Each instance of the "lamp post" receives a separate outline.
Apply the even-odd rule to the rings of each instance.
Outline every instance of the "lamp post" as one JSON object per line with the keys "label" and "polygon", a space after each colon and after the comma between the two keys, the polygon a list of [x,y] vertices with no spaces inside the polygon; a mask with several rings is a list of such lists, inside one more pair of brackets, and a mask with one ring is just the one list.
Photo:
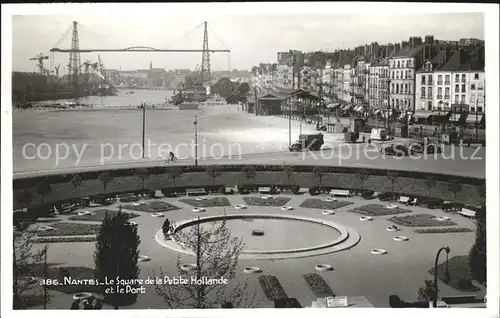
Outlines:
{"label": "lamp post", "polygon": [[144,102],[141,106],[143,111],[142,112],[142,133],[142,157],[144,160],[145,156],[145,130],[146,114],[145,109],[146,111],[146,105]]}
{"label": "lamp post", "polygon": [[195,131],[195,156],[194,154],[195,160],[195,167],[198,166],[198,136],[197,125],[198,123],[197,116],[196,114],[194,123]]}
{"label": "lamp post", "polygon": [[434,283],[435,293],[433,301],[433,307],[437,309],[438,291],[438,262],[440,253],[444,250],[447,254],[446,267],[446,276],[449,276],[448,269],[448,255],[451,251],[449,247],[443,247],[438,250],[435,260],[434,275]]}
{"label": "lamp post", "polygon": [[387,100],[388,101],[387,106],[387,127],[389,135],[391,135],[390,118],[391,115],[392,117],[390,98],[390,88],[391,80],[389,79],[387,79]]}

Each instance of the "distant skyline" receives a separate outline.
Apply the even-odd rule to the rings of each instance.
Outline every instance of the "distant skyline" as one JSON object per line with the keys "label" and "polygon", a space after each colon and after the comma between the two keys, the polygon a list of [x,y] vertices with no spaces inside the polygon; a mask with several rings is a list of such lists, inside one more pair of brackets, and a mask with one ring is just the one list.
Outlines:
{"label": "distant skyline", "polygon": [[[217,14],[209,13],[205,15],[197,14],[163,12],[161,20],[157,14],[151,18],[145,13],[140,16],[132,16],[117,9],[115,13],[104,17],[102,13],[73,15],[13,16],[12,22],[13,48],[12,65],[14,71],[35,71],[36,61],[28,60],[40,53],[51,56],[49,51],[75,20],[84,27],[79,27],[80,48],[124,48],[134,46],[148,46],[156,48],[187,49],[202,49],[203,27],[194,28],[206,20],[208,24],[209,47],[213,49],[229,49],[233,52],[211,54],[212,70],[249,69],[259,63],[276,63],[276,52],[294,49],[305,51],[332,51],[338,48],[346,49],[374,42],[381,44],[400,42],[414,36],[432,35],[439,40],[458,40],[462,38],[473,38],[484,39],[484,15],[480,13],[422,14],[414,15],[389,14],[331,15],[265,15]],[[155,68],[175,69],[194,68],[201,63],[201,53],[99,53],[107,69],[147,69],[151,60]],[[54,65],[62,64],[61,71],[69,60],[69,53],[55,53]],[[81,61],[97,61],[97,53],[81,53]],[[62,48],[71,48],[71,31],[57,47]],[[51,63],[47,61],[47,68]]]}

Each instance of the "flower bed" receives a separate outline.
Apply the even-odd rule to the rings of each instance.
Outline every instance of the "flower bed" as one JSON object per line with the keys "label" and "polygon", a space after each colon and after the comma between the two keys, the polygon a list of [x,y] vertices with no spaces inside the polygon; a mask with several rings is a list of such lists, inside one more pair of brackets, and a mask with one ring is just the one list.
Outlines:
{"label": "flower bed", "polygon": [[[89,221],[102,222],[104,219],[106,214],[110,215],[109,216],[109,217],[113,217],[118,211],[111,210],[107,209],[102,209],[98,210],[92,211],[92,214],[82,215],[78,215],[72,216],[68,218],[69,220],[82,221]],[[122,212],[127,219],[131,219],[139,216],[138,214],[132,213]]]}
{"label": "flower bed", "polygon": [[247,205],[262,206],[282,206],[286,204],[286,203],[290,201],[290,198],[280,197],[275,197],[267,199],[263,199],[260,197],[254,197],[246,196],[248,197],[243,197],[243,199]]}
{"label": "flower bed", "polygon": [[397,224],[402,226],[413,227],[422,227],[443,226],[449,226],[458,225],[454,222],[449,220],[440,221],[435,219],[435,215],[425,214],[416,214],[418,215],[399,216],[401,217],[396,216],[389,219],[391,221]]}
{"label": "flower bed", "polygon": [[179,210],[180,208],[172,204],[164,202],[159,201],[155,201],[153,202],[148,202],[142,205],[124,205],[123,208],[125,209],[143,212],[154,213],[171,211],[172,210]]}
{"label": "flower bed", "polygon": [[285,298],[289,298],[288,297],[277,277],[273,275],[262,275],[259,277],[259,281],[264,291],[267,298],[272,301],[279,299]]}
{"label": "flower bed", "polygon": [[55,229],[50,231],[44,232],[39,232],[36,234],[40,237],[65,236],[90,235],[99,233],[100,225],[87,224],[75,223],[57,223],[50,226]]}
{"label": "flower bed", "polygon": [[82,242],[93,242],[97,240],[97,236],[95,235],[88,235],[86,236],[72,236],[50,237],[40,237],[34,238],[34,242],[37,243],[61,243]]}
{"label": "flower bed", "polygon": [[197,207],[215,207],[230,206],[231,204],[229,200],[227,198],[223,197],[215,197],[211,198],[207,198],[202,200],[190,199],[180,199],[179,201],[192,206]]}
{"label": "flower bed", "polygon": [[309,198],[302,202],[299,206],[305,208],[311,208],[328,210],[332,210],[340,208],[354,203],[347,201],[340,201],[340,200],[329,202],[322,199]]}
{"label": "flower bed", "polygon": [[422,234],[430,234],[449,233],[459,233],[472,232],[473,230],[469,228],[425,228],[423,229],[418,229],[414,230],[414,232]]}
{"label": "flower bed", "polygon": [[376,204],[368,204],[366,205],[360,206],[353,209],[349,210],[349,212],[357,213],[370,216],[377,216],[392,215],[412,212],[411,210],[399,208],[400,207],[392,208],[388,208],[384,205]]}
{"label": "flower bed", "polygon": [[317,298],[322,298],[330,296],[335,296],[335,295],[332,291],[328,285],[320,275],[315,273],[307,273],[309,274],[304,274],[303,276],[306,282],[309,286],[311,290]]}

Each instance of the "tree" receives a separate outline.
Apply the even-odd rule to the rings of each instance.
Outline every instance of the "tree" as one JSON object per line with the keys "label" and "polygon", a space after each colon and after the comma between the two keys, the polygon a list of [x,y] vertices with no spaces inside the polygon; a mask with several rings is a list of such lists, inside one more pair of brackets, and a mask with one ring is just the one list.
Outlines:
{"label": "tree", "polygon": [[360,183],[360,190],[363,191],[363,187],[364,183],[369,177],[370,176],[369,171],[364,169],[360,169],[356,174],[356,177],[359,179]]}
{"label": "tree", "polygon": [[436,181],[433,175],[428,175],[425,180],[424,182],[428,188],[428,196],[430,199],[431,195],[431,192],[432,188],[436,185]]}
{"label": "tree", "polygon": [[81,176],[79,174],[75,174],[72,179],[71,182],[72,187],[73,191],[74,194],[81,185],[83,180]]}
{"label": "tree", "polygon": [[111,173],[107,171],[102,173],[101,173],[98,178],[103,184],[103,194],[106,194],[107,186],[113,179],[113,177]]}
{"label": "tree", "polygon": [[243,175],[246,180],[254,179],[256,176],[256,171],[255,167],[251,166],[244,166],[241,171]]}
{"label": "tree", "polygon": [[314,167],[312,171],[314,176],[315,176],[318,181],[320,187],[322,188],[323,186],[323,178],[325,175],[325,170],[323,167],[317,166],[315,167]]}
{"label": "tree", "polygon": [[425,286],[418,289],[418,300],[421,301],[425,301],[429,302],[436,298],[438,290],[437,291],[432,280],[425,280]]}
{"label": "tree", "polygon": [[141,190],[144,190],[145,186],[145,178],[146,180],[149,176],[149,173],[147,168],[139,168],[134,170],[134,174],[141,179]]}
{"label": "tree", "polygon": [[[179,257],[177,263],[178,276],[189,279],[194,278],[199,279],[203,277],[214,278],[226,278],[229,282],[233,282],[240,254],[244,247],[242,240],[232,236],[226,225],[226,221],[224,220],[217,225],[205,228],[200,226],[200,222],[189,230],[179,231],[174,234],[175,242],[181,242],[186,249],[193,251],[196,255],[196,266],[194,275],[183,271]],[[238,283],[232,288],[227,284],[215,284],[211,285],[197,284],[180,284],[176,285],[166,284],[156,284],[155,289],[157,294],[163,297],[165,302],[169,308],[215,308],[222,304],[230,302],[235,308],[254,307],[255,294],[249,293],[247,284]],[[160,269],[160,277],[165,277],[164,273]]]}
{"label": "tree", "polygon": [[391,171],[387,171],[387,178],[391,184],[391,192],[394,197],[394,187],[399,177],[399,174],[397,172]]}
{"label": "tree", "polygon": [[486,285],[486,278],[487,280],[486,272],[487,268],[486,257],[486,210],[483,204],[480,209],[476,213],[476,237],[475,242],[469,252],[469,262],[470,272],[473,279],[482,284]]}
{"label": "tree", "polygon": [[44,200],[45,196],[51,192],[51,187],[49,182],[45,179],[43,179],[37,183],[35,187],[38,194],[41,196],[42,202],[41,204],[44,205]]}
{"label": "tree", "polygon": [[[137,227],[131,224],[119,208],[118,212],[111,217],[106,214],[97,237],[96,248],[94,253],[95,271],[95,278],[101,282],[118,277],[127,280],[138,278],[139,270],[137,263],[138,262],[140,238],[137,232]],[[113,292],[107,293],[103,291],[110,286],[102,286],[102,291],[108,302],[116,308],[120,306],[129,305],[135,302],[137,298],[137,294],[133,293],[123,293],[117,292],[117,288],[125,288],[125,285],[115,285]],[[138,284],[128,284],[136,288]]]}
{"label": "tree", "polygon": [[[43,261],[47,252],[47,246],[39,250],[35,250],[33,247],[35,232],[33,231],[19,231],[14,228],[13,247],[13,309],[23,309],[29,306],[27,296],[35,296],[36,302],[44,304],[44,308],[49,300],[46,293],[41,296],[42,288],[38,283],[30,281],[32,276],[37,276],[38,273],[34,273],[36,270],[36,265]],[[45,265],[44,270],[45,277],[47,271]]]}
{"label": "tree", "polygon": [[175,189],[176,185],[176,179],[182,175],[183,173],[183,172],[182,168],[178,167],[168,167],[166,171],[167,176],[173,180],[173,186]]}
{"label": "tree", "polygon": [[456,200],[457,194],[458,193],[462,191],[462,186],[459,182],[454,180],[455,181],[451,181],[449,184],[448,190],[453,193],[454,200]]}
{"label": "tree", "polygon": [[206,168],[206,173],[212,177],[213,179],[213,184],[215,188],[216,182],[216,178],[220,176],[221,176],[222,172],[218,166],[210,166]]}

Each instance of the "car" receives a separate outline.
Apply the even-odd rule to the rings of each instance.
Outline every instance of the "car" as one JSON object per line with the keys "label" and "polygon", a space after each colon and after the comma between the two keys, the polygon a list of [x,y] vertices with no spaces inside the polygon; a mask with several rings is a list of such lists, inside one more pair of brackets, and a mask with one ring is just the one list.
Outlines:
{"label": "car", "polygon": [[422,153],[431,154],[438,153],[442,153],[442,149],[440,146],[436,146],[432,144],[427,145],[427,147],[426,148],[424,144],[414,144],[409,147],[411,151],[411,153]]}
{"label": "car", "polygon": [[427,206],[427,208],[432,209],[434,209],[441,208],[444,202],[445,201],[439,198],[426,198],[428,199],[424,199],[421,203]]}
{"label": "car", "polygon": [[381,153],[387,155],[400,157],[409,155],[410,151],[406,146],[398,144],[399,145],[391,145],[381,150]]}
{"label": "car", "polygon": [[389,201],[393,199],[394,198],[394,194],[391,192],[384,192],[379,194],[378,195],[378,199],[381,201]]}

